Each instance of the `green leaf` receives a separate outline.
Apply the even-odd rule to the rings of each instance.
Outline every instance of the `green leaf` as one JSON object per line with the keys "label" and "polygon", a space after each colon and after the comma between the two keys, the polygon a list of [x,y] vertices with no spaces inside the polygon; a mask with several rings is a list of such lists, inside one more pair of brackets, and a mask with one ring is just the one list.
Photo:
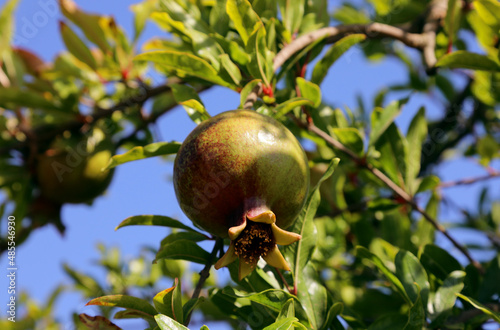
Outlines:
{"label": "green leaf", "polygon": [[290,297],[282,307],[280,311],[276,320],[280,320],[291,317],[295,317],[295,299]]}
{"label": "green leaf", "polygon": [[327,317],[324,323],[320,329],[321,330],[326,330],[330,328],[331,328],[331,324],[336,320],[338,315],[342,314],[344,307],[343,303],[339,302],[337,302],[331,306],[328,312]]}
{"label": "green leaf", "polygon": [[137,55],[134,60],[137,61],[151,61],[160,67],[165,69],[168,71],[176,72],[177,76],[192,76],[212,83],[232,88],[232,86],[223,80],[213,66],[202,58],[189,53],[170,50],[166,50],[164,51],[157,51],[149,52]]}
{"label": "green leaf", "polygon": [[456,295],[461,292],[464,286],[464,281],[466,273],[462,271],[453,271],[443,282],[443,283],[436,292],[432,303],[433,309],[431,316],[434,325],[435,321],[439,319],[444,321],[452,313],[452,309],[455,304],[457,298]]}
{"label": "green leaf", "polygon": [[226,73],[227,73],[231,80],[231,81],[228,82],[234,83],[235,86],[240,86],[242,78],[242,76],[239,68],[230,58],[228,54],[223,54],[219,56],[220,62],[221,60],[222,67]]}
{"label": "green leaf", "polygon": [[366,39],[366,35],[362,34],[352,34],[341,39],[332,45],[325,54],[321,60],[317,62],[313,69],[311,81],[316,84],[321,84],[326,76],[329,69],[343,54],[353,46],[358,43],[363,41]]}
{"label": "green leaf", "polygon": [[361,246],[356,246],[356,256],[360,258],[366,259],[372,262],[386,277],[396,288],[401,295],[409,304],[413,304],[400,280],[387,268],[380,258],[365,248]]}
{"label": "green leaf", "polygon": [[382,316],[375,321],[375,322],[371,324],[368,330],[376,330],[397,329],[404,329],[408,322],[408,317],[397,313],[391,313]]}
{"label": "green leaf", "polygon": [[312,82],[308,81],[301,77],[297,77],[296,82],[299,88],[301,93],[301,97],[308,99],[312,102],[313,102],[313,107],[316,108],[320,106],[322,100],[320,87]]}
{"label": "green leaf", "polygon": [[275,312],[280,312],[288,300],[292,299],[296,300],[297,298],[289,293],[283,290],[273,289],[266,290],[258,293],[248,293],[242,292],[231,287],[229,285],[223,289],[223,293],[231,297],[241,298],[245,298],[264,306]]}
{"label": "green leaf", "polygon": [[62,109],[58,106],[52,102],[48,100],[42,95],[34,92],[28,91],[24,91],[14,87],[6,88],[8,87],[2,87],[0,90],[0,107],[10,109],[14,109],[20,107],[26,107],[36,109],[42,109],[50,111],[67,112],[67,109]]}
{"label": "green leaf", "polygon": [[73,269],[68,265],[64,262],[63,267],[66,274],[75,282],[76,286],[83,290],[88,296],[94,296],[102,293],[104,290],[96,280],[90,276],[78,272]]}
{"label": "green leaf", "polygon": [[371,119],[371,130],[369,138],[369,146],[373,146],[381,136],[393,122],[396,117],[398,116],[401,111],[402,106],[408,101],[408,97],[404,99],[399,101],[395,101],[391,102],[388,106],[383,109],[376,109],[372,112]]}
{"label": "green leaf", "polygon": [[362,155],[364,152],[364,145],[363,138],[360,132],[357,128],[351,127],[346,128],[332,128],[331,131],[340,142],[358,155]]}
{"label": "green leaf", "polygon": [[146,0],[136,4],[131,5],[131,9],[134,13],[134,40],[137,40],[146,26],[146,23],[152,13],[156,10],[158,2],[157,0]]}
{"label": "green leaf", "polygon": [[380,154],[378,161],[382,168],[393,181],[401,187],[406,190],[406,184],[405,179],[407,154],[409,149],[407,141],[401,134],[395,123],[391,123],[389,126],[378,139],[374,146]]}
{"label": "green leaf", "polygon": [[498,31],[500,28],[500,4],[495,0],[476,0],[474,3],[474,7],[478,14],[487,25],[491,26],[494,30]]}
{"label": "green leaf", "polygon": [[454,41],[456,34],[460,27],[460,22],[462,11],[462,2],[455,0],[449,0],[448,2],[447,13],[445,18],[444,25],[445,30],[449,37],[450,41]]}
{"label": "green leaf", "polygon": [[248,97],[248,96],[257,85],[262,82],[260,79],[254,79],[246,84],[243,88],[240,93],[240,106],[242,109],[244,105]]}
{"label": "green leaf", "polygon": [[[396,275],[401,282],[409,298],[414,302],[421,298],[424,306],[427,306],[427,302],[430,290],[430,286],[425,269],[420,263],[419,259],[411,253],[401,249],[397,254],[395,259],[396,271]],[[420,291],[417,290],[415,283],[417,283]]]}
{"label": "green leaf", "polygon": [[336,158],[333,159],[324,173],[310,193],[301,212],[293,225],[288,230],[299,234],[303,237],[298,242],[283,247],[283,252],[288,261],[293,271],[296,280],[300,277],[305,266],[309,260],[316,245],[315,238],[316,235],[313,220],[320,202],[320,194],[319,189],[320,185],[332,175],[340,160]]}
{"label": "green leaf", "polygon": [[91,69],[96,70],[97,68],[97,64],[95,59],[88,47],[85,44],[79,37],[79,36],[74,33],[71,28],[61,21],[60,24],[60,31],[65,45],[69,52],[77,59],[88,65]]}
{"label": "green leaf", "polygon": [[462,270],[462,267],[458,261],[454,258],[445,250],[433,244],[429,244],[424,247],[422,254],[420,256],[420,260],[422,264],[426,269],[430,273],[434,275],[438,278],[442,280],[446,279],[450,273],[456,270]]}
{"label": "green leaf", "polygon": [[249,55],[250,53],[250,61],[247,65],[247,68],[253,78],[262,79],[265,86],[270,86],[270,81],[273,75],[273,71],[272,54],[267,50],[265,26],[261,25],[256,28],[253,34],[251,34],[246,45],[246,50]]}
{"label": "green leaf", "polygon": [[309,99],[301,98],[293,98],[291,99],[286,101],[278,105],[275,109],[274,118],[279,119],[285,116],[287,113],[300,106],[307,105],[311,106],[314,104]]}
{"label": "green leaf", "polygon": [[197,298],[192,298],[187,302],[184,304],[183,309],[183,313],[184,315],[188,315],[193,312],[193,311],[199,304],[204,302],[205,301],[205,297],[202,296]]}
{"label": "green leaf", "polygon": [[77,26],[82,30],[88,40],[95,44],[105,53],[110,50],[110,46],[106,38],[106,32],[102,27],[111,25],[111,19],[93,14],[89,14],[84,12],[78,8],[74,1],[70,0],[62,0],[60,3],[61,12]]}
{"label": "green leaf", "polygon": [[15,11],[17,7],[19,0],[10,0],[6,2],[0,11],[0,59],[4,56],[3,52],[10,50],[11,41],[14,30],[14,23]]}
{"label": "green leaf", "polygon": [[289,0],[278,0],[278,6],[280,10],[281,15],[284,26],[292,35],[298,32],[304,15],[305,0],[287,1]]}
{"label": "green leaf", "polygon": [[414,194],[417,190],[416,183],[416,179],[420,171],[422,146],[427,136],[427,122],[425,116],[425,108],[421,107],[411,122],[407,133],[408,149],[406,163],[406,183],[411,193]]}
{"label": "green leaf", "polygon": [[435,189],[439,184],[440,182],[440,178],[434,175],[430,175],[425,177],[420,181],[417,191],[415,192],[418,193],[426,191]]}
{"label": "green leaf", "polygon": [[175,99],[178,104],[182,105],[191,119],[197,124],[198,124],[210,118],[211,117],[204,106],[201,100],[196,92],[192,87],[184,85],[178,84],[172,84],[172,91]]}
{"label": "green leaf", "polygon": [[[408,322],[403,330],[418,330],[425,329],[426,322],[425,317],[425,312],[420,294],[419,295],[417,290],[417,299],[412,305],[408,313],[409,317],[408,318]],[[418,285],[414,285],[417,287],[418,289]]]}
{"label": "green leaf", "polygon": [[116,230],[120,228],[128,226],[141,225],[158,226],[162,226],[187,230],[192,232],[199,233],[191,227],[185,225],[179,221],[175,219],[166,216],[154,215],[140,215],[138,216],[133,216],[126,219],[121,222],[115,229]]}
{"label": "green leaf", "polygon": [[159,314],[158,314],[154,316],[154,317],[158,325],[161,330],[188,330],[190,329],[186,327],[180,323],[165,315]]}
{"label": "green leaf", "polygon": [[492,59],[485,55],[478,54],[459,50],[445,55],[440,58],[436,64],[437,67],[446,67],[451,69],[458,68],[470,69],[474,70],[491,71],[500,72],[500,64]]}
{"label": "green leaf", "polygon": [[168,244],[162,246],[156,255],[154,262],[155,263],[160,259],[165,259],[184,260],[193,262],[201,264],[205,264],[210,257],[210,253],[209,253],[192,241],[183,239],[184,240],[178,240]]}
{"label": "green leaf", "polygon": [[477,309],[481,310],[484,314],[488,315],[493,318],[496,322],[500,322],[500,313],[498,313],[494,312],[488,308],[472,298],[466,296],[459,293],[455,294],[462,299],[468,302]]}
{"label": "green leaf", "polygon": [[182,231],[180,232],[175,232],[170,234],[161,241],[160,246],[168,244],[174,242],[174,241],[183,239],[184,240],[190,240],[194,242],[198,242],[203,241],[209,239],[209,237],[200,233],[196,232],[189,231],[185,232],[186,231]]}
{"label": "green leaf", "polygon": [[294,317],[291,317],[280,320],[279,320],[272,324],[264,328],[264,330],[283,330],[294,329],[293,324],[294,323],[298,321],[298,319]]}
{"label": "green leaf", "polygon": [[124,295],[107,295],[109,296],[104,296],[93,299],[86,304],[86,306],[94,305],[97,306],[120,307],[137,311],[142,313],[148,316],[154,316],[158,313],[151,304],[145,300],[136,297]]}
{"label": "green leaf", "polygon": [[158,312],[165,315],[170,317],[178,322],[183,323],[183,316],[182,295],[180,290],[180,286],[179,282],[177,278],[175,278],[173,287],[167,289],[160,292],[153,297],[153,302]]}
{"label": "green leaf", "polygon": [[500,157],[500,146],[498,141],[490,134],[486,134],[486,135],[480,138],[477,144],[477,150],[478,154],[481,158],[480,161],[483,166],[488,166],[493,159]]}
{"label": "green leaf", "polygon": [[115,167],[119,165],[133,161],[139,160],[152,157],[168,155],[177,153],[182,143],[176,142],[158,142],[147,145],[143,147],[139,146],[133,148],[123,154],[113,156],[110,160],[107,166],[102,170],[107,170]]}
{"label": "green leaf", "polygon": [[256,14],[248,0],[227,0],[226,7],[226,11],[229,17],[234,24],[236,29],[238,32],[245,45],[250,37],[259,26],[262,26],[262,22],[257,14]]}

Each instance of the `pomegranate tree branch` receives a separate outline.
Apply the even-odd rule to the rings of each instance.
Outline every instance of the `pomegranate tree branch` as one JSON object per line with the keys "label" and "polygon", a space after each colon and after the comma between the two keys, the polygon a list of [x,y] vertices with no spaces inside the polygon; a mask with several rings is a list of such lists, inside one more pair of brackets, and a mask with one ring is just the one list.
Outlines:
{"label": "pomegranate tree branch", "polygon": [[438,187],[439,188],[446,188],[464,185],[468,185],[483,181],[485,181],[496,177],[500,177],[500,171],[496,172],[494,172],[486,175],[474,178],[467,178],[455,181],[445,182],[441,183]]}
{"label": "pomegranate tree branch", "polygon": [[322,28],[303,35],[293,41],[282,49],[276,56],[274,60],[273,70],[275,72],[290,58],[299,51],[319,39],[325,38],[327,43],[332,43],[346,35],[356,33],[361,33],[372,39],[379,38],[390,38],[401,41],[407,46],[421,50],[423,53],[424,61],[428,69],[432,69],[435,65],[437,61],[434,53],[436,42],[435,43],[436,32],[439,28],[441,19],[446,16],[447,1],[439,0],[435,0],[429,7],[422,33],[410,33],[398,27],[380,23],[342,25]]}
{"label": "pomegranate tree branch", "polygon": [[306,128],[311,132],[319,136],[336,149],[341,151],[348,155],[353,161],[370,172],[381,181],[415,210],[423,216],[425,220],[429,222],[434,228],[445,236],[469,261],[470,263],[482,273],[485,273],[482,265],[473,258],[467,249],[463,246],[450,235],[448,231],[415,202],[411,195],[398,185],[382,172],[371,164],[367,162],[341,143],[317,127],[312,123],[301,123],[301,126]]}
{"label": "pomegranate tree branch", "polygon": [[[193,292],[191,299],[198,298],[204,285],[210,274],[210,270],[215,261],[217,254],[222,248],[224,244],[224,240],[222,238],[218,237],[215,242],[213,249],[204,267],[200,273],[200,277],[198,282]],[[192,310],[186,317],[184,321],[184,325],[188,326],[189,324],[192,313]]]}
{"label": "pomegranate tree branch", "polygon": [[247,110],[252,108],[254,104],[257,100],[259,96],[262,92],[262,83],[258,83],[247,96],[245,101],[243,105],[243,108]]}

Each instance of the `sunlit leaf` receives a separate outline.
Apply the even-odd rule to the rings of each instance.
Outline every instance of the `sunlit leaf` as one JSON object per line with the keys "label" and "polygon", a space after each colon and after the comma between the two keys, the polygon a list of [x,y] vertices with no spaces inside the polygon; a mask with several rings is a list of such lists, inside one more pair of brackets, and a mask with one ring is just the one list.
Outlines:
{"label": "sunlit leaf", "polygon": [[474,299],[466,296],[459,293],[455,294],[462,299],[468,302],[477,309],[481,311],[485,314],[490,316],[491,318],[497,322],[500,322],[500,313],[494,312],[493,311]]}
{"label": "sunlit leaf", "polygon": [[427,124],[425,116],[425,108],[421,107],[414,117],[410,124],[406,138],[408,142],[408,150],[406,162],[406,183],[412,193],[414,193],[417,189],[415,181],[420,171],[421,156],[423,144],[427,136]]}
{"label": "sunlit leaf", "polygon": [[154,316],[154,317],[158,325],[161,330],[188,330],[190,329],[186,327],[180,323],[165,315],[159,314],[158,314]]}
{"label": "sunlit leaf", "polygon": [[293,98],[291,99],[286,101],[278,105],[275,109],[275,113],[273,114],[274,118],[279,119],[286,115],[288,112],[292,111],[295,107],[306,105],[311,106],[314,104],[309,99],[301,98]]}
{"label": "sunlit leaf", "polygon": [[294,317],[291,317],[280,320],[279,320],[272,324],[264,328],[264,330],[285,330],[294,329],[293,325],[298,319]]}
{"label": "sunlit leaf", "polygon": [[171,86],[174,97],[177,103],[182,105],[188,114],[191,119],[197,124],[198,124],[211,117],[207,110],[205,108],[201,100],[196,92],[192,87],[184,85],[178,84],[172,84]]}
{"label": "sunlit leaf", "polygon": [[93,299],[86,304],[86,306],[94,305],[97,306],[120,307],[137,311],[142,313],[146,315],[153,316],[157,314],[157,312],[151,304],[145,300],[136,297],[125,295],[107,295],[109,296],[104,296]]}
{"label": "sunlit leaf", "polygon": [[227,13],[231,20],[234,24],[236,29],[241,37],[244,43],[246,44],[249,38],[259,25],[263,25],[260,19],[253,9],[249,1],[247,0],[227,0],[226,7]]}
{"label": "sunlit leaf", "polygon": [[321,91],[318,85],[315,84],[309,81],[308,81],[301,77],[297,77],[296,79],[297,85],[299,88],[301,92],[301,97],[308,99],[312,102],[313,102],[313,107],[318,108],[321,104],[322,99],[321,95]]}
{"label": "sunlit leaf", "polygon": [[135,147],[128,151],[123,154],[113,156],[107,166],[104,170],[110,169],[122,164],[134,161],[152,157],[168,155],[177,153],[181,145],[179,142],[157,142],[141,147],[142,146]]}
{"label": "sunlit leaf", "polygon": [[69,52],[76,58],[89,66],[91,69],[96,70],[97,68],[97,64],[95,59],[89,48],[87,46],[73,30],[61,20],[60,25],[60,31],[64,42]]}
{"label": "sunlit leaf", "polygon": [[184,318],[183,313],[182,299],[182,295],[180,291],[180,285],[177,277],[174,281],[174,286],[170,288],[164,290],[155,295],[153,302],[158,312],[172,318],[178,322],[182,323]]}
{"label": "sunlit leaf", "polygon": [[[420,263],[419,259],[411,253],[401,249],[396,256],[395,260],[396,270],[396,275],[401,282],[409,298],[414,302],[421,298],[423,306],[426,306],[430,290],[430,286],[425,269]],[[417,289],[414,283],[418,283],[419,291]]]}

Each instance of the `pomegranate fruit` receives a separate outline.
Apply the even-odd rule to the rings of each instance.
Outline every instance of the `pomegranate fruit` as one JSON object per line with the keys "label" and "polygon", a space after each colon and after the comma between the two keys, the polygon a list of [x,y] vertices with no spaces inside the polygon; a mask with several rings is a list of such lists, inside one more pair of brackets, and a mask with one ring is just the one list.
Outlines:
{"label": "pomegranate fruit", "polygon": [[45,153],[38,156],[37,177],[41,195],[48,200],[58,203],[87,203],[103,193],[108,186],[112,179],[113,171],[101,171],[108,163],[113,154],[113,146],[100,129],[94,128],[91,135],[84,137],[79,137],[58,138]]}
{"label": "pomegranate fruit", "polygon": [[240,258],[239,275],[240,279],[249,274],[256,266],[261,255],[268,264],[289,271],[289,267],[275,244],[285,245],[290,244],[300,239],[300,235],[283,230],[292,224],[304,205],[309,186],[309,171],[307,158],[299,142],[287,128],[273,118],[249,110],[235,110],[222,113],[201,123],[191,132],[182,145],[177,155],[174,166],[174,186],[177,198],[182,209],[195,225],[218,237],[230,238],[231,242],[228,251],[214,266],[219,269]]}

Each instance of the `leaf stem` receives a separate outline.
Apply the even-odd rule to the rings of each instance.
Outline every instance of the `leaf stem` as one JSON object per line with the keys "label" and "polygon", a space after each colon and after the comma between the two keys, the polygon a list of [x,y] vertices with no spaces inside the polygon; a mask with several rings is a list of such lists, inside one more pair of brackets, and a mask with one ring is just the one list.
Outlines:
{"label": "leaf stem", "polygon": [[[218,252],[223,246],[224,242],[222,238],[218,237],[215,242],[214,246],[209,258],[206,263],[205,266],[200,273],[200,277],[196,286],[193,292],[191,299],[198,298],[204,285],[210,274],[210,270],[215,261]],[[185,317],[184,325],[188,326],[191,318],[192,311]]]}

